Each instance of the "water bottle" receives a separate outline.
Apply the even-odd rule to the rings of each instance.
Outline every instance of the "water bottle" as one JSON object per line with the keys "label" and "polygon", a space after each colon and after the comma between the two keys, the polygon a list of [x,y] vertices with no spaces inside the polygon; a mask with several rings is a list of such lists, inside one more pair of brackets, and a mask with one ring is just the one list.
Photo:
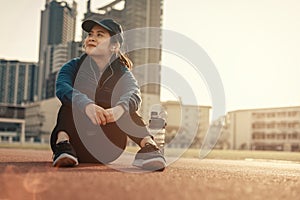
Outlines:
{"label": "water bottle", "polygon": [[151,113],[149,123],[149,127],[151,134],[154,138],[154,140],[161,151],[163,153],[164,153],[165,137],[165,129],[167,124],[166,120],[167,114],[165,111],[159,111],[161,112],[155,111],[151,111]]}

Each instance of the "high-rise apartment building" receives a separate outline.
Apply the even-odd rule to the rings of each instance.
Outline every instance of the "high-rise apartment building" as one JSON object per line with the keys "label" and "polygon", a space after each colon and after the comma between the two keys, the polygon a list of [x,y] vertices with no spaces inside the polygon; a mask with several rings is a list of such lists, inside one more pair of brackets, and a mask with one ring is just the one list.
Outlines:
{"label": "high-rise apartment building", "polygon": [[37,77],[38,67],[36,63],[32,62],[25,62],[14,60],[8,60],[0,59],[0,91],[1,89],[0,98],[0,142],[15,142],[20,141],[21,143],[25,142],[25,135],[24,104],[26,104],[35,101],[37,93]]}
{"label": "high-rise apartment building", "polygon": [[53,47],[51,47],[52,51],[51,50],[52,58],[53,59],[46,59],[52,61],[51,63],[52,69],[47,78],[46,79],[46,99],[50,98],[55,97],[55,85],[58,73],[63,64],[64,64],[69,60],[82,54],[82,43],[80,42],[71,41],[66,44],[60,44],[56,45]]}
{"label": "high-rise apartment building", "polygon": [[[161,33],[159,30],[152,33],[149,29],[145,29],[142,31],[130,31],[130,35],[125,34],[125,40],[124,49],[134,63],[134,67],[133,72],[141,87],[143,102],[140,112],[144,118],[148,118],[151,106],[156,104],[160,104],[160,91],[161,69],[160,65],[161,61],[161,48],[155,49],[148,48],[151,43],[156,43],[156,46],[161,47]],[[129,30],[140,28],[154,27],[159,28],[162,26],[163,0],[115,0],[108,4],[100,8],[99,7],[97,12],[91,12],[91,0],[88,0],[87,7],[87,11],[85,14],[85,19],[92,18],[96,19],[113,18],[121,24],[125,32]],[[84,32],[82,37],[85,37]]]}
{"label": "high-rise apartment building", "polygon": [[24,103],[31,102],[35,100],[37,93],[37,72],[38,68],[36,63],[32,62],[25,62],[14,60],[8,60],[0,59],[0,91],[1,89],[0,98],[0,103],[15,105],[20,105]]}
{"label": "high-rise apartment building", "polygon": [[47,84],[47,80],[51,74],[53,70],[53,64],[58,61],[54,61],[54,50],[57,45],[67,45],[68,42],[74,41],[75,35],[75,30],[77,10],[77,4],[74,0],[71,7],[67,2],[63,1],[60,2],[56,0],[46,0],[45,9],[41,13],[40,43],[39,50],[39,73],[38,92],[38,96],[40,100],[46,98],[47,90],[46,92]]}

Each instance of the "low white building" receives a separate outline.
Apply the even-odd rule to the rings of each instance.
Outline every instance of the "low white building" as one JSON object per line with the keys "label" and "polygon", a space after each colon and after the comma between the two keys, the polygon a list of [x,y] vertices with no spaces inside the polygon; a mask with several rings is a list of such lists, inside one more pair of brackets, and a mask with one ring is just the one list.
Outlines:
{"label": "low white building", "polygon": [[166,102],[162,102],[163,107],[167,113],[166,139],[167,144],[169,142],[171,146],[176,147],[187,147],[190,145],[195,148],[200,148],[204,139],[210,124],[210,112],[211,106],[188,105],[184,105],[179,102],[175,101],[168,101]]}
{"label": "low white building", "polygon": [[53,98],[49,99],[33,103],[26,106],[25,117],[25,132],[27,137],[31,137],[31,141],[38,139],[42,143],[49,143],[50,135],[52,131],[56,124],[57,114],[59,109],[61,105],[60,101],[56,98]]}
{"label": "low white building", "polygon": [[226,129],[229,133],[230,137],[229,136],[230,149],[240,149],[263,150],[270,150],[293,151],[300,151],[300,106],[296,106],[292,107],[265,108],[257,109],[253,109],[233,111],[228,113],[226,119]]}
{"label": "low white building", "polygon": [[24,110],[25,110],[24,106],[8,104],[5,104],[1,103],[0,106],[0,143],[10,143],[17,142],[24,143],[25,141],[25,129]]}

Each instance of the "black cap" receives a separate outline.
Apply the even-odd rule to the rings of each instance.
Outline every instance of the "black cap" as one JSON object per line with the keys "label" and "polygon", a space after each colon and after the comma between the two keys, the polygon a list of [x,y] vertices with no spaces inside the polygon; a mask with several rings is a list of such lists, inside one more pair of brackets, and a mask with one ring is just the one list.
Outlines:
{"label": "black cap", "polygon": [[82,24],[82,29],[87,32],[90,32],[92,28],[96,25],[98,25],[106,29],[110,34],[110,36],[112,36],[116,35],[116,38],[115,38],[121,45],[123,42],[123,31],[121,25],[114,20],[112,19],[101,19],[103,20],[87,19],[89,20],[85,20]]}

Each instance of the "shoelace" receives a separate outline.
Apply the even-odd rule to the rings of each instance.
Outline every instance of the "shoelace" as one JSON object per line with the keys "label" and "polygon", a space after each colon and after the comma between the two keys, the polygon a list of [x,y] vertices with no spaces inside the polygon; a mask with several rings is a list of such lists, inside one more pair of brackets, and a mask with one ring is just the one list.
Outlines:
{"label": "shoelace", "polygon": [[71,147],[70,143],[68,141],[64,141],[57,144],[57,150],[63,151],[68,150],[72,150]]}
{"label": "shoelace", "polygon": [[143,152],[147,153],[148,152],[152,152],[160,150],[159,149],[159,148],[151,144],[148,143],[144,146],[143,151]]}

